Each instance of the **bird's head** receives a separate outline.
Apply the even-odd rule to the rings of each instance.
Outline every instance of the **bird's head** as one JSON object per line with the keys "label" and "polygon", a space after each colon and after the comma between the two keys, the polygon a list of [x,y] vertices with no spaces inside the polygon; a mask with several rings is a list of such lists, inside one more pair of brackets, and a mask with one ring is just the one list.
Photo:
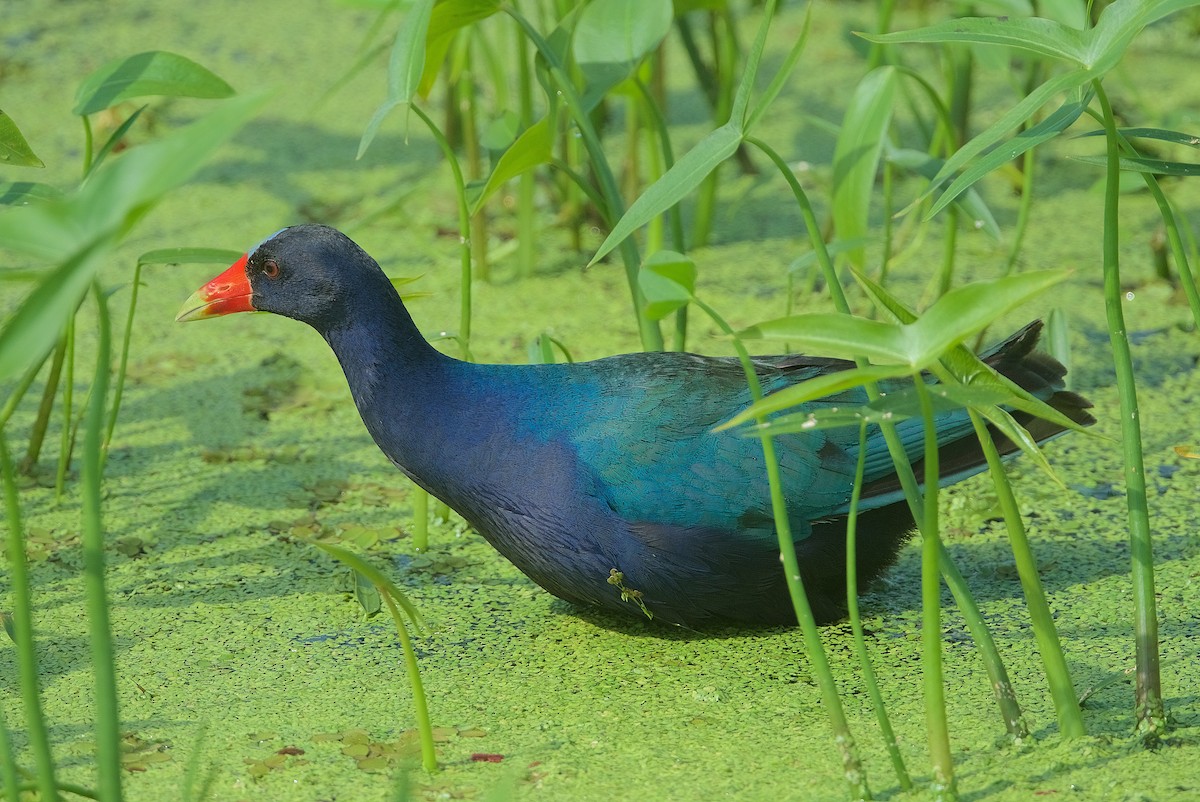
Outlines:
{"label": "bird's head", "polygon": [[389,291],[390,285],[373,259],[341,232],[324,225],[300,225],[283,229],[260,243],[225,271],[208,282],[189,297],[177,317],[177,321],[187,321],[246,311],[265,311],[289,317],[309,324],[323,332],[345,320],[349,305],[362,298],[355,298],[365,290]]}

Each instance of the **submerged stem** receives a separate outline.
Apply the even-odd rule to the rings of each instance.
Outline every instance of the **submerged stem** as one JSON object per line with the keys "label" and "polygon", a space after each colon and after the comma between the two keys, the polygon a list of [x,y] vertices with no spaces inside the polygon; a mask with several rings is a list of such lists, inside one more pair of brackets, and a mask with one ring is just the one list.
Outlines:
{"label": "submerged stem", "polygon": [[883,740],[899,784],[903,790],[911,790],[913,786],[899,749],[898,741],[891,725],[866,645],[858,601],[857,562],[857,521],[865,470],[866,454],[866,422],[859,425],[858,455],[854,482],[846,525],[846,559],[847,611],[854,638],[853,642],[857,658],[863,673],[863,680],[871,700]]}
{"label": "submerged stem", "polygon": [[[46,724],[41,705],[37,661],[33,628],[31,588],[26,557],[23,525],[15,480],[15,474],[6,443],[0,435],[0,473],[3,479],[8,531],[5,547],[11,580],[13,609],[12,620],[16,646],[16,660],[21,694],[26,722],[26,735],[37,769],[37,787],[42,798],[57,801],[55,771]],[[5,785],[11,789],[8,799],[17,799],[15,768],[10,749],[6,746],[3,754]]]}
{"label": "submerged stem", "polygon": [[102,520],[103,439],[110,372],[111,328],[107,303],[98,283],[93,283],[98,313],[97,363],[91,386],[81,458],[82,530],[85,593],[94,680],[95,724],[98,798],[106,802],[121,801],[120,721],[116,687],[113,645],[105,578],[104,535]]}
{"label": "submerged stem", "polygon": [[1103,239],[1104,286],[1105,307],[1119,395],[1124,471],[1131,547],[1136,659],[1135,712],[1136,728],[1149,743],[1155,741],[1166,728],[1160,677],[1158,627],[1155,598],[1152,535],[1150,530],[1136,385],[1123,313],[1119,266],[1119,140],[1110,104],[1100,81],[1094,80],[1093,87],[1100,105],[1106,133],[1107,159]]}
{"label": "submerged stem", "polygon": [[975,410],[968,410],[977,436],[985,456],[1005,521],[1015,562],[1055,708],[1060,730],[1064,737],[1071,738],[1081,737],[1086,734],[1070,674],[1041,583],[1036,562],[1029,544],[1018,506],[998,451],[985,423]]}
{"label": "submerged stem", "polygon": [[[921,524],[922,546],[922,600],[923,622],[922,628],[924,687],[929,752],[932,761],[933,789],[936,800],[957,800],[946,712],[941,645],[940,589],[941,583],[937,498],[938,482],[927,480],[924,485],[924,514]],[[924,427],[924,467],[926,478],[938,476],[939,453],[930,394],[920,374],[915,374],[913,380],[919,401]]]}

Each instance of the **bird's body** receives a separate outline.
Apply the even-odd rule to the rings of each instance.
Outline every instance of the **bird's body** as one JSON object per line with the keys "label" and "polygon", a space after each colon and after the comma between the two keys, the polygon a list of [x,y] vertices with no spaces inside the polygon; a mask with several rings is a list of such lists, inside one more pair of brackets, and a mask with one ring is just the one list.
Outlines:
{"label": "bird's body", "polygon": [[[713,429],[752,401],[738,361],[680,353],[637,353],[574,364],[476,365],[444,356],[423,339],[378,265],[341,233],[323,226],[297,226],[278,233],[203,290],[183,319],[250,309],[273,311],[311,323],[329,343],[342,366],[364,424],[385,455],[417,483],[457,511],[497,549],[538,584],[563,599],[691,626],[723,620],[763,623],[795,621],[780,562],[762,450],[757,439]],[[858,450],[858,429],[820,429],[777,437],[776,448],[806,591],[819,620],[834,620],[845,603],[844,530]],[[909,533],[912,519],[898,490],[891,458],[878,429],[868,435],[857,574],[863,583],[889,564]],[[1061,390],[1062,366],[1033,351],[1037,326],[1028,327],[984,356],[991,365],[1080,423],[1089,423],[1085,400]],[[936,419],[946,482],[977,472],[982,461],[967,414],[950,411]],[[755,365],[766,393],[848,365],[835,360],[788,356],[758,358]],[[922,454],[922,425],[910,419],[897,428],[912,461]],[[859,390],[817,404],[863,403]],[[1062,429],[1045,423],[1034,436],[1044,440]]]}

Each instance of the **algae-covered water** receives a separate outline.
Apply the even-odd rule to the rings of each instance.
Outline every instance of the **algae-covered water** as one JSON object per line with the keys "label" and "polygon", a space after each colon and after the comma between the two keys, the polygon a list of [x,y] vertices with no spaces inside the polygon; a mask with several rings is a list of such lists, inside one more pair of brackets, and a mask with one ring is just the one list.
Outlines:
{"label": "algae-covered water", "polygon": [[[211,800],[385,800],[412,749],[413,705],[394,634],[383,618],[365,619],[338,566],[301,539],[317,532],[358,544],[409,593],[436,629],[416,642],[438,737],[439,774],[410,773],[418,799],[486,799],[492,791],[541,800],[843,800],[841,769],[797,630],[779,629],[693,633],[581,611],[555,599],[523,577],[454,516],[433,528],[429,553],[411,548],[409,485],[375,448],[358,419],[337,365],[318,334],[283,318],[247,315],[183,327],[172,322],[180,302],[216,268],[150,267],[139,303],[125,403],[108,465],[105,506],[118,687],[128,750],[127,799],[178,799],[189,760],[211,771]],[[1161,748],[1148,752],[1131,736],[1133,637],[1117,406],[1100,298],[1098,172],[1068,159],[1098,139],[1047,148],[1022,268],[1065,266],[1077,271],[1068,288],[1009,317],[1005,330],[1061,307],[1070,316],[1073,386],[1096,403],[1096,437],[1066,436],[1045,447],[1064,488],[1017,460],[1011,467],[1074,680],[1091,737],[1061,743],[1012,562],[985,478],[961,483],[943,496],[944,535],[1000,644],[1033,737],[1007,744],[983,667],[948,597],[945,642],[951,737],[964,800],[1200,800],[1200,640],[1200,461],[1181,458],[1172,447],[1200,445],[1194,409],[1200,343],[1177,291],[1150,278],[1156,210],[1143,193],[1123,197],[1122,247],[1155,527],[1164,693],[1174,728]],[[385,91],[379,64],[320,102],[321,93],[352,65],[373,15],[334,3],[7,2],[0,9],[0,102],[48,165],[37,178],[69,187],[79,173],[81,129],[70,114],[75,84],[106,60],[148,49],[175,50],[207,65],[243,92],[274,86],[271,102],[202,173],[141,225],[103,275],[108,286],[125,286],[138,253],[172,245],[245,248],[281,226],[314,218],[342,226],[394,275],[422,276],[411,312],[428,336],[458,328],[457,240],[449,174],[423,131],[397,113],[361,162],[353,160],[360,134]],[[495,283],[476,285],[472,349],[481,360],[525,362],[533,337],[550,331],[580,360],[638,348],[619,266],[586,269],[546,210],[537,277],[515,279],[511,258],[497,262]],[[91,782],[91,679],[79,567],[79,501],[70,491],[61,503],[42,482],[22,493],[34,561],[35,615],[46,715],[64,780]],[[784,272],[806,241],[781,180],[725,173],[715,246],[697,252],[700,292],[738,326],[783,313]],[[817,120],[837,121],[863,66],[846,31],[869,25],[868,7],[820,5],[808,51],[760,132],[791,160],[812,165],[800,174],[815,199],[827,198],[832,137]],[[913,546],[863,600],[868,642],[904,755],[920,786],[928,781],[919,654],[919,562]],[[1137,121],[1195,131],[1200,84],[1178,83],[1200,47],[1179,25],[1148,30],[1109,85],[1117,105]],[[905,800],[891,774],[843,624],[822,631],[872,787],[880,798]],[[941,252],[937,224],[897,272],[896,291],[919,303]],[[959,237],[963,278],[997,276],[1006,251],[977,232]],[[12,648],[0,649],[0,706],[24,749]],[[683,83],[670,96],[685,144],[706,130],[696,92]],[[208,109],[201,100],[152,104],[147,139]],[[1016,202],[1002,177],[982,186],[1003,228],[1011,232]],[[977,98],[985,117],[1013,98],[1000,80]],[[695,321],[691,348],[728,354],[728,345]],[[24,407],[5,434],[20,449],[33,411]],[[793,39],[801,20],[793,8],[777,24],[778,43]],[[1197,192],[1179,181],[1168,188],[1184,210],[1196,209]],[[13,308],[21,285],[6,284],[2,308]],[[821,295],[797,299],[800,308],[825,308]],[[1151,79],[1172,74],[1169,93]]]}

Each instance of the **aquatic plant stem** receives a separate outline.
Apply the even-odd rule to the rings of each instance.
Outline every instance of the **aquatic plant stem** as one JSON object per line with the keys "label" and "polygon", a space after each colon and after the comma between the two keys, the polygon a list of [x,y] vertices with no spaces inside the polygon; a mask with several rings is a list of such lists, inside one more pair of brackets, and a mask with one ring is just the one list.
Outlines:
{"label": "aquatic plant stem", "polygon": [[[12,750],[12,741],[9,728],[2,711],[0,711],[0,790],[8,799],[18,799],[19,782],[14,754]],[[11,475],[10,469],[6,475]]]}
{"label": "aquatic plant stem", "polygon": [[[5,548],[7,554],[12,592],[12,620],[16,646],[16,659],[28,741],[36,767],[37,789],[44,800],[57,800],[55,771],[46,724],[41,705],[37,661],[32,618],[32,596],[26,556],[23,525],[16,485],[14,467],[4,438],[0,435],[0,471],[3,475],[5,505],[8,524],[8,532]],[[7,741],[1,756],[5,758],[4,771],[5,786],[13,790],[7,798],[17,800],[15,766],[11,763],[12,753]]]}
{"label": "aquatic plant stem", "polygon": [[62,428],[60,440],[60,451],[56,470],[55,489],[56,501],[61,502],[65,488],[66,477],[71,459],[74,441],[73,439],[74,379],[76,331],[76,317],[72,316],[68,321],[65,330],[66,350],[62,383],[63,394],[62,407]]}
{"label": "aquatic plant stem", "polygon": [[419,553],[428,551],[429,507],[429,493],[422,488],[414,484],[412,497],[413,509],[413,534],[414,550]]}
{"label": "aquatic plant stem", "polygon": [[885,748],[892,763],[894,772],[902,789],[906,791],[911,790],[913,786],[899,749],[898,741],[892,728],[866,645],[858,601],[857,564],[857,521],[865,470],[866,452],[866,425],[864,421],[859,427],[858,452],[854,482],[846,525],[846,561],[847,611],[853,634],[853,644],[863,675],[863,682],[871,699]]}
{"label": "aquatic plant stem", "polygon": [[[928,744],[932,766],[932,790],[936,799],[951,802],[957,799],[946,712],[941,646],[940,588],[941,580],[937,498],[938,494],[937,482],[924,483],[924,513],[920,528],[922,539],[922,657]],[[938,476],[939,455],[932,403],[922,375],[918,373],[913,376],[924,424],[924,470],[926,476]]]}
{"label": "aquatic plant stem", "polygon": [[139,260],[135,267],[131,290],[128,313],[122,339],[120,356],[113,386],[113,399],[107,422],[103,443],[103,451],[106,460],[109,451],[122,400],[134,322],[143,263]]}
{"label": "aquatic plant stem", "polygon": [[317,540],[307,540],[310,544],[325,552],[367,579],[386,603],[395,625],[405,659],[406,670],[414,698],[414,709],[416,724],[422,746],[423,766],[429,772],[436,771],[437,767],[428,703],[420,676],[416,655],[407,628],[397,609],[397,604],[418,631],[426,628],[422,617],[416,607],[398,587],[385,575],[353,552],[343,547]]}
{"label": "aquatic plant stem", "polygon": [[404,656],[406,671],[413,694],[415,717],[418,723],[418,730],[422,753],[422,764],[425,771],[431,773],[437,771],[438,766],[427,701],[414,649],[407,628],[387,587],[375,585],[384,601],[394,622]]}
{"label": "aquatic plant stem", "polygon": [[1119,266],[1119,140],[1111,107],[1100,80],[1093,80],[1092,84],[1101,109],[1106,134],[1107,154],[1103,241],[1104,299],[1119,396],[1125,485],[1130,533],[1136,657],[1135,714],[1136,729],[1148,743],[1154,743],[1166,728],[1161,686],[1158,630],[1154,584],[1154,566],[1135,380],[1123,313]]}
{"label": "aquatic plant stem", "polygon": [[1036,562],[1028,541],[1018,506],[994,440],[978,412],[968,409],[971,420],[986,459],[1006,525],[1010,544],[1038,645],[1061,733],[1066,738],[1078,738],[1086,734],[1080,709],[1063,651],[1041,583]]}
{"label": "aquatic plant stem", "polygon": [[120,724],[115,677],[114,655],[105,578],[104,535],[102,517],[103,441],[110,374],[111,326],[107,302],[98,282],[92,282],[98,313],[97,329],[96,368],[91,386],[81,458],[82,534],[81,538],[84,568],[84,583],[94,684],[95,725],[98,799],[104,802],[118,802],[122,799],[120,751]]}
{"label": "aquatic plant stem", "polygon": [[[844,778],[848,785],[853,800],[868,800],[872,799],[865,772],[838,693],[837,688],[803,584],[787,511],[773,438],[769,433],[759,436],[766,467],[776,531],[786,582],[808,656],[821,693],[822,703],[830,720],[835,742],[841,753]],[[763,396],[762,389],[750,356],[741,340],[723,318],[711,307],[694,296],[691,301],[703,310],[732,341],[743,368],[753,401],[758,402]],[[756,423],[762,425],[767,418],[759,415]]]}
{"label": "aquatic plant stem", "polygon": [[1020,741],[1028,736],[1028,728],[1016,697],[1014,687],[1002,660],[997,646],[970,591],[965,579],[954,563],[944,543],[939,542],[940,565],[944,580],[964,617],[964,621],[979,652],[979,656],[987,673],[1007,733],[1013,740]]}
{"label": "aquatic plant stem", "polygon": [[28,367],[21,379],[11,392],[4,405],[0,410],[0,430],[4,427],[32,385],[46,360],[44,355],[40,360],[36,361]]}
{"label": "aquatic plant stem", "polygon": [[53,409],[66,353],[66,339],[63,335],[56,343],[51,360],[51,364],[37,414],[31,430],[25,456],[16,468],[19,473],[30,474],[38,461]]}

